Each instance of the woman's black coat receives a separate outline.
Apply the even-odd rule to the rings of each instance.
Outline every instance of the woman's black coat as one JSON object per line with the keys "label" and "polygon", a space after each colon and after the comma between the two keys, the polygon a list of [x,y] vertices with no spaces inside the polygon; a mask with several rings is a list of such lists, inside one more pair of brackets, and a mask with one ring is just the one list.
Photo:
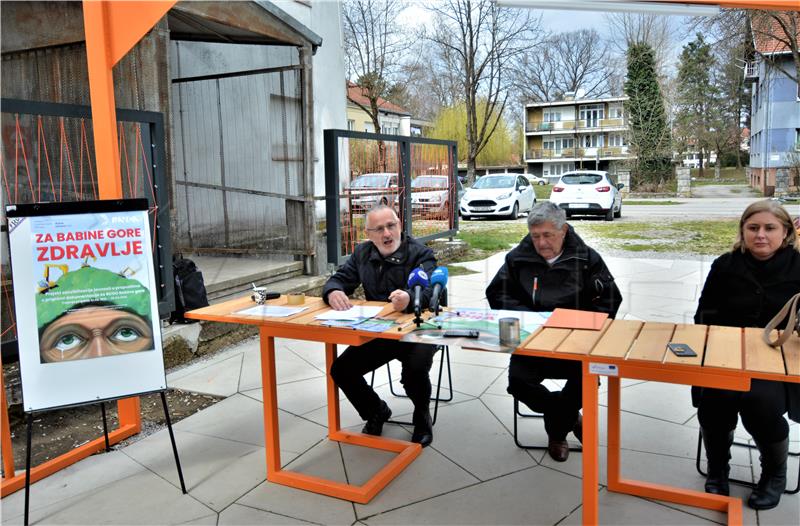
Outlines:
{"label": "woman's black coat", "polygon": [[[694,319],[697,324],[764,328],[793,295],[800,292],[800,253],[790,246],[779,250],[772,258],[765,262],[758,261],[749,254],[738,250],[722,255],[713,262],[702,292]],[[800,384],[787,384],[787,399],[789,418],[800,423]],[[693,402],[696,408],[700,389],[693,388]]]}

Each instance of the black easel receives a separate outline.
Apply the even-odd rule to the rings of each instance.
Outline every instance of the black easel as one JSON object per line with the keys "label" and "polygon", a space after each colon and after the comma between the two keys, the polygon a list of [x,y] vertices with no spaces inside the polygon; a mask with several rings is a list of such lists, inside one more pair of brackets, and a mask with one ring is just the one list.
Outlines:
{"label": "black easel", "polygon": [[[32,441],[32,429],[33,419],[35,412],[27,412],[27,423],[25,481],[24,525],[29,526],[29,506],[30,484],[30,472]],[[183,494],[187,493],[185,485],[181,466],[173,431],[166,398],[166,390],[159,391],[164,411],[166,423],[170,437],[173,452],[175,459],[177,469],[182,492]],[[105,405],[105,401],[100,402],[105,442],[105,447],[106,453],[110,451]],[[89,405],[87,404],[77,404],[80,405]]]}

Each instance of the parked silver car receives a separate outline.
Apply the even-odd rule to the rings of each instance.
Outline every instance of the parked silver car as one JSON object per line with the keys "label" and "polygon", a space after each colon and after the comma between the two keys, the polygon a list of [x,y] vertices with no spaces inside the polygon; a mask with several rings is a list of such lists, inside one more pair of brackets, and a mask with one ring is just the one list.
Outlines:
{"label": "parked silver car", "polygon": [[363,211],[367,211],[379,204],[394,204],[398,193],[398,175],[395,173],[368,173],[359,176],[352,180],[345,189],[344,193],[349,199],[352,212]]}

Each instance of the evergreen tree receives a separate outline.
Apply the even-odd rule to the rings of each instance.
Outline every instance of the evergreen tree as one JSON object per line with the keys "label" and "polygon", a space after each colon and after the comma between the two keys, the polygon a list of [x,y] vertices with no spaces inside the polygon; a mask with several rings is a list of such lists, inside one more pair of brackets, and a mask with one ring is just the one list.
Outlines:
{"label": "evergreen tree", "polygon": [[712,53],[711,45],[707,43],[699,32],[696,39],[684,46],[680,58],[677,80],[677,110],[675,127],[679,152],[685,149],[700,152],[700,176],[703,176],[704,156],[709,156],[711,148],[719,142],[714,138],[714,134],[728,134],[729,130],[724,118],[719,98],[719,92],[715,84],[713,73],[716,67],[716,61]]}
{"label": "evergreen tree", "polygon": [[663,97],[658,82],[653,49],[645,42],[629,46],[627,54],[627,76],[624,86],[624,92],[630,99],[625,103],[630,131],[630,149],[635,156],[632,173],[632,187],[659,185],[671,177],[671,142]]}

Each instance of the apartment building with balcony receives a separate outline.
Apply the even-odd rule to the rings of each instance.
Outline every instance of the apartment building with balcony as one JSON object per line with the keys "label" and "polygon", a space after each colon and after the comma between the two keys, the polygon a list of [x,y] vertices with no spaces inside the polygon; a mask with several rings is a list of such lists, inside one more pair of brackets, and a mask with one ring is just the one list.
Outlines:
{"label": "apartment building with balcony", "polygon": [[[773,18],[757,19],[762,24],[769,24],[773,27],[762,27],[754,33],[755,60],[745,67],[745,79],[751,86],[750,174],[750,185],[763,192],[765,196],[772,196],[775,191],[778,171],[786,171],[789,175],[788,187],[792,192],[800,188],[800,84],[788,76],[785,72],[794,70],[793,54],[784,42],[790,38],[780,39],[772,35],[781,35],[783,29]],[[799,32],[792,36],[795,40],[800,37]]]}
{"label": "apartment building with balcony", "polygon": [[574,169],[591,169],[606,170],[613,173],[625,167],[631,156],[628,150],[628,128],[623,106],[626,97],[612,97],[588,99],[568,95],[560,101],[530,103],[525,105],[525,161],[528,173],[542,177],[554,182],[561,174]]}

